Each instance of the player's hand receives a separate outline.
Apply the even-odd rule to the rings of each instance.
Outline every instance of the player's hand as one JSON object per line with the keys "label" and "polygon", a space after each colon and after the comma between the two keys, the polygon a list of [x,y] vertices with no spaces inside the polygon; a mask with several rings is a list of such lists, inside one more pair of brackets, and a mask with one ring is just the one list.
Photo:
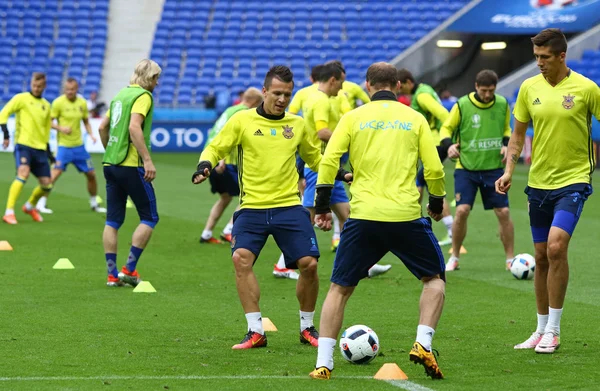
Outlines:
{"label": "player's hand", "polygon": [[226,169],[226,165],[224,161],[223,160],[219,162],[219,164],[215,167],[215,171],[219,174],[222,174],[225,170]]}
{"label": "player's hand", "polygon": [[210,171],[207,167],[206,169],[205,167],[204,172],[198,171],[195,172],[192,177],[192,182],[195,184],[199,184],[205,181],[210,175]]}
{"label": "player's hand", "polygon": [[144,162],[144,169],[145,171],[144,176],[144,180],[147,182],[151,182],[155,179],[156,175],[156,169],[152,161],[148,160],[149,161]]}
{"label": "player's hand", "polygon": [[448,157],[454,159],[459,158],[460,154],[460,149],[459,151],[460,145],[461,144],[457,143],[452,145],[448,148]]}
{"label": "player's hand", "polygon": [[508,148],[507,146],[503,146],[500,151],[500,153],[503,157],[502,162],[502,164],[506,165],[507,161],[508,153]]}
{"label": "player's hand", "polygon": [[512,175],[508,173],[504,173],[495,183],[495,188],[497,193],[505,195],[509,190],[511,186],[512,182]]}
{"label": "player's hand", "polygon": [[350,172],[344,175],[344,181],[349,185],[351,185],[353,180],[353,174]]}
{"label": "player's hand", "polygon": [[438,222],[442,219],[442,215],[443,214],[439,213],[440,214],[432,212],[430,208],[429,209],[429,204],[427,204],[427,211],[428,215],[435,221]]}
{"label": "player's hand", "polygon": [[62,127],[62,132],[67,135],[71,134],[72,132],[72,131],[71,127],[65,126]]}
{"label": "player's hand", "polygon": [[96,144],[98,140],[95,136],[91,135],[90,136],[90,137],[92,141],[93,144]]}
{"label": "player's hand", "polygon": [[3,148],[3,149],[7,149],[9,145],[9,139],[7,138],[5,139],[4,139],[2,144]]}
{"label": "player's hand", "polygon": [[315,217],[314,221],[320,229],[324,231],[328,231],[331,230],[332,226],[332,221],[333,221],[331,212],[323,214],[316,214]]}

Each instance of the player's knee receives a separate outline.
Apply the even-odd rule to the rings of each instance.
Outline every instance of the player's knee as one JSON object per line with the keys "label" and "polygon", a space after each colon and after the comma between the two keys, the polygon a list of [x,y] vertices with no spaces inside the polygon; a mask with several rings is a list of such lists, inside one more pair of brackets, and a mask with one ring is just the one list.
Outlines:
{"label": "player's knee", "polygon": [[496,215],[501,222],[503,221],[507,221],[510,219],[510,215],[509,208],[506,207],[502,208],[494,208]]}
{"label": "player's knee", "polygon": [[457,220],[460,219],[467,219],[470,213],[470,206],[468,205],[460,205],[460,206],[456,208],[455,217]]}
{"label": "player's knee", "polygon": [[115,230],[119,230],[119,229],[122,225],[124,221],[124,220],[115,221],[113,220],[111,221],[107,220],[105,224],[107,226],[114,228]]}
{"label": "player's knee", "polygon": [[547,247],[547,257],[549,261],[556,261],[566,259],[566,246],[559,241],[554,241],[552,242],[548,242]]}
{"label": "player's knee", "polygon": [[316,259],[312,257],[305,257],[298,260],[297,264],[301,274],[308,276],[316,276],[317,274],[317,269],[318,263]]}
{"label": "player's knee", "polygon": [[92,170],[85,173],[86,176],[88,181],[95,181],[96,179],[95,171]]}
{"label": "player's knee", "polygon": [[445,295],[445,282],[438,276],[434,277],[427,277],[422,279],[424,287],[424,289],[427,289],[436,291],[440,292],[444,297]]}
{"label": "player's knee", "polygon": [[253,257],[251,252],[247,250],[243,249],[238,249],[233,252],[232,259],[235,269],[238,270],[251,269],[253,265],[254,261],[254,257]]}

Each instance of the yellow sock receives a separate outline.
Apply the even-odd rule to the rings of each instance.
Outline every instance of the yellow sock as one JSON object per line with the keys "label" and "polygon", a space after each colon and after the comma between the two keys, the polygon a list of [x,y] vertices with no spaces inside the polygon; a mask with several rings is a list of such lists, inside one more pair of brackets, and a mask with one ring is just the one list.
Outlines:
{"label": "yellow sock", "polygon": [[6,207],[6,209],[14,210],[14,207],[19,196],[25,184],[26,179],[17,176],[17,177],[13,182],[10,187]]}
{"label": "yellow sock", "polygon": [[39,184],[33,191],[28,201],[32,206],[34,209],[36,205],[40,198],[48,193],[48,189],[43,189]]}

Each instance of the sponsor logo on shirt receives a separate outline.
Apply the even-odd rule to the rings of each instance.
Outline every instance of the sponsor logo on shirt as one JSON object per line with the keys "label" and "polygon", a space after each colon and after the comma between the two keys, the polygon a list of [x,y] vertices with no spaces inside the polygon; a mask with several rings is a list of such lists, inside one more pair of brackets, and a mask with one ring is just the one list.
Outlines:
{"label": "sponsor logo on shirt", "polygon": [[259,129],[254,132],[254,136],[262,136],[264,135],[260,129]]}
{"label": "sponsor logo on shirt", "polygon": [[475,128],[480,128],[481,126],[481,118],[479,114],[474,114],[472,117],[472,123],[473,123],[472,127]]}
{"label": "sponsor logo on shirt", "polygon": [[535,105],[540,105],[541,103],[540,99],[538,98],[536,98],[533,102],[532,104]]}
{"label": "sponsor logo on shirt", "polygon": [[120,101],[116,101],[112,106],[110,111],[111,123],[110,122],[111,128],[113,128],[117,125],[121,118],[122,112],[122,102]]}

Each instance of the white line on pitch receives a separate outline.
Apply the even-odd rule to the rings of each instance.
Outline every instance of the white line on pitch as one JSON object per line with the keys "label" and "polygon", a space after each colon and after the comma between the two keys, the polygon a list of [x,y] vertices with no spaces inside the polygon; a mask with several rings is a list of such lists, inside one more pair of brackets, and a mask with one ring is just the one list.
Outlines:
{"label": "white line on pitch", "polygon": [[433,391],[433,390],[429,388],[410,381],[404,380],[387,380],[386,382],[396,387],[409,391]]}

